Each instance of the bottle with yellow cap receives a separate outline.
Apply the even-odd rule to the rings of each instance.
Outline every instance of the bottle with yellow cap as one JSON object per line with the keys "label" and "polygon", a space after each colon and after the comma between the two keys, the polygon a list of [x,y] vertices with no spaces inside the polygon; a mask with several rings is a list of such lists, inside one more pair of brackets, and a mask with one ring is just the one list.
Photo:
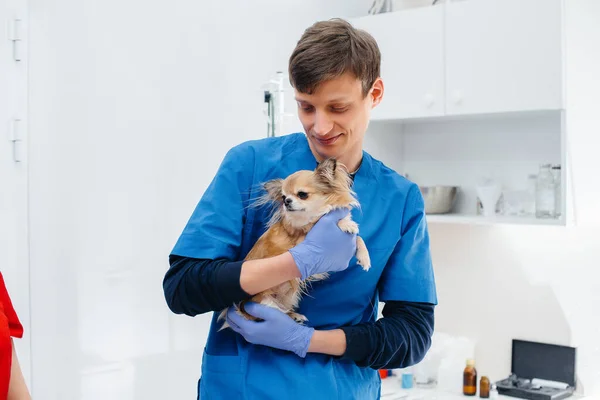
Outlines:
{"label": "bottle with yellow cap", "polygon": [[470,396],[475,396],[477,391],[477,372],[475,368],[475,361],[472,359],[468,359],[463,374],[463,394]]}

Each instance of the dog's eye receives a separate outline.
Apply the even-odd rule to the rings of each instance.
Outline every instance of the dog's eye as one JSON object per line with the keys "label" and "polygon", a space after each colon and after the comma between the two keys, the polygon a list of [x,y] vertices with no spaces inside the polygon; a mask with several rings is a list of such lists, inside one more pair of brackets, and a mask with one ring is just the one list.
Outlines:
{"label": "dog's eye", "polygon": [[298,197],[303,200],[307,199],[308,195],[308,193],[301,191],[300,190],[297,194]]}

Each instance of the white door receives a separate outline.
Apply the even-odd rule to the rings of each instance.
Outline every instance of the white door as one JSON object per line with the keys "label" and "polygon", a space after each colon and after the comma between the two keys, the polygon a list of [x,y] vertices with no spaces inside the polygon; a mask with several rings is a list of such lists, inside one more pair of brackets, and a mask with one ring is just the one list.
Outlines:
{"label": "white door", "polygon": [[[25,331],[24,338],[15,341],[18,357],[27,382],[29,386],[31,369],[30,350],[29,281],[28,236],[28,193],[26,137],[26,92],[26,60],[15,61],[14,56],[13,39],[21,39],[17,46],[17,55],[24,55],[25,47],[25,26],[18,27],[18,18],[25,18],[25,2],[0,0],[0,270],[4,276],[11,299]],[[12,31],[18,35],[13,37]]]}
{"label": "white door", "polygon": [[384,100],[373,112],[372,120],[385,119],[410,118],[433,116],[440,116],[444,114],[444,69],[443,6],[426,7],[359,18],[352,22],[355,27],[366,30],[376,39],[382,55],[381,75],[384,82]]}
{"label": "white door", "polygon": [[446,112],[451,115],[477,113],[561,109],[563,104],[562,93],[562,37],[561,0],[479,0],[454,2],[448,4],[446,26]]}

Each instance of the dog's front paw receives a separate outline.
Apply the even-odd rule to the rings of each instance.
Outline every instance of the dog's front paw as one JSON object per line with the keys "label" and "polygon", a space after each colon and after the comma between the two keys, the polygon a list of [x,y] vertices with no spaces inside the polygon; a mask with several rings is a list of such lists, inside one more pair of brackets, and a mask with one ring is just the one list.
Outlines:
{"label": "dog's front paw", "polygon": [[357,223],[348,218],[342,218],[338,223],[338,227],[343,231],[347,233],[354,234],[358,234],[359,230],[358,225]]}
{"label": "dog's front paw", "polygon": [[362,266],[363,270],[367,271],[370,269],[371,265],[370,257],[366,246],[362,238],[357,236],[357,249],[356,253],[357,263]]}
{"label": "dog's front paw", "polygon": [[287,314],[289,316],[297,322],[301,324],[302,324],[307,321],[308,321],[307,317],[306,317],[303,315],[295,312],[291,312]]}
{"label": "dog's front paw", "polygon": [[357,259],[357,263],[362,266],[363,270],[367,271],[369,270],[371,266],[370,257],[366,249],[364,251],[358,250],[356,255]]}

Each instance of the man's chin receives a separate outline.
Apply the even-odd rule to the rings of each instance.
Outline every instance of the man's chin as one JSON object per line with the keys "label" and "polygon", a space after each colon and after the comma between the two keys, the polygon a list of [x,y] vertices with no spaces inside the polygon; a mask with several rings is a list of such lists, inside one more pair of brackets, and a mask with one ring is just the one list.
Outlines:
{"label": "man's chin", "polygon": [[345,145],[339,139],[338,142],[332,145],[324,145],[317,141],[312,143],[315,149],[316,149],[318,154],[324,159],[331,158],[338,158],[344,153],[344,149]]}

